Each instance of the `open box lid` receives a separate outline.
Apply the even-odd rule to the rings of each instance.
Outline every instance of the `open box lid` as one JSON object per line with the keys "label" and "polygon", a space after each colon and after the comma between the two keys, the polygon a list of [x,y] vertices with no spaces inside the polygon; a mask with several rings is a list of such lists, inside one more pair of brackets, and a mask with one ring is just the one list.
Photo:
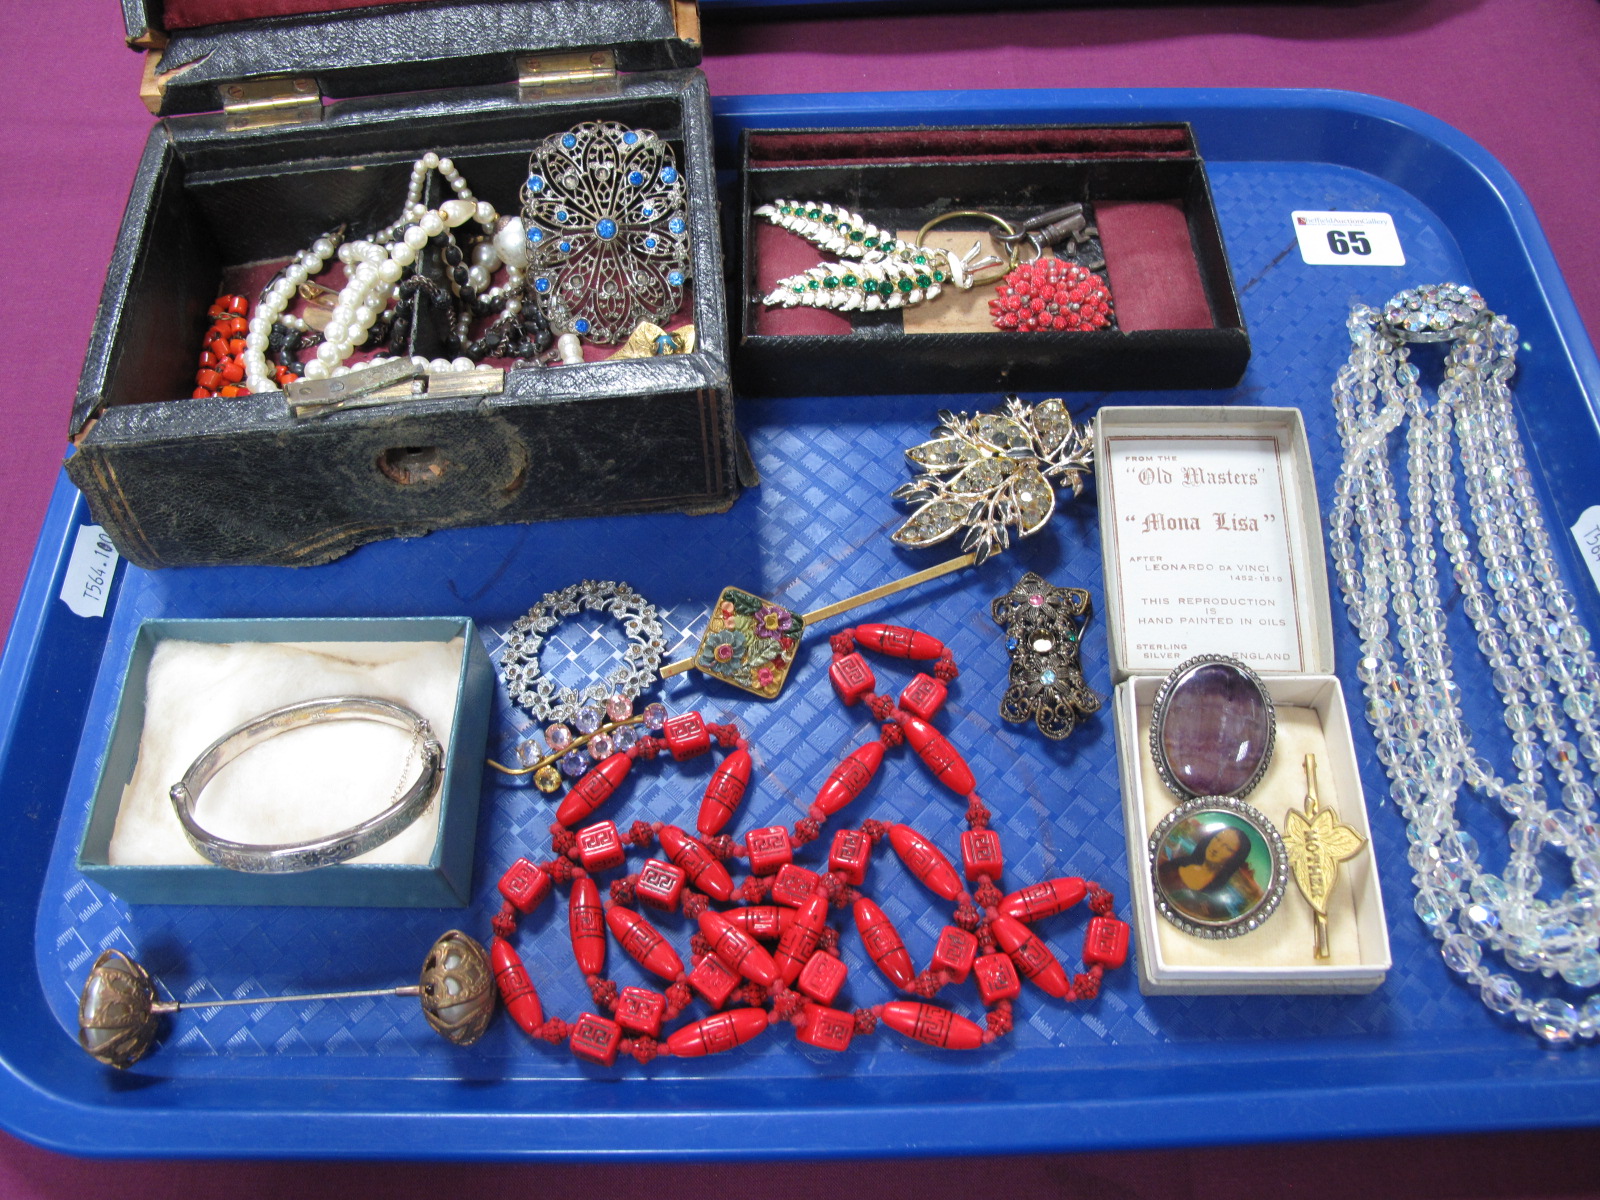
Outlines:
{"label": "open box lid", "polygon": [[318,108],[323,99],[518,82],[525,88],[557,87],[610,74],[692,67],[702,59],[697,0],[476,0],[452,3],[379,3],[375,0],[336,0],[336,7],[310,0],[122,0],[128,43],[148,54],[140,96],[156,116],[223,111],[244,114]]}
{"label": "open box lid", "polygon": [[1104,573],[1108,647],[1113,680],[1164,673],[1200,654],[1227,654],[1263,675],[1330,675],[1334,667],[1332,612],[1318,498],[1303,414],[1296,408],[1235,405],[1106,406],[1096,415],[1094,455]]}

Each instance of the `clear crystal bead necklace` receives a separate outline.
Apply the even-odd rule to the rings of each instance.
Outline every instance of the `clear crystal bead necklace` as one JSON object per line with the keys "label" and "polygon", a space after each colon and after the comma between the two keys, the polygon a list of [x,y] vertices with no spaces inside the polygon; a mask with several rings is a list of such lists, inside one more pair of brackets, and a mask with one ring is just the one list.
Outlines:
{"label": "clear crystal bead necklace", "polygon": [[[1359,668],[1369,718],[1397,805],[1406,820],[1418,915],[1441,945],[1443,959],[1496,1013],[1513,1017],[1555,1045],[1600,1036],[1600,995],[1591,994],[1600,981],[1600,835],[1593,778],[1600,769],[1600,674],[1574,598],[1562,579],[1516,427],[1510,388],[1519,333],[1470,287],[1445,284],[1402,291],[1379,312],[1358,304],[1349,316],[1352,351],[1332,390],[1344,452],[1330,523],[1335,570],[1362,647]],[[1491,731],[1469,728],[1446,629],[1448,609],[1457,603],[1472,622],[1484,669],[1502,702],[1513,773],[1502,775],[1474,743]],[[1487,860],[1457,809],[1471,794],[1502,809],[1510,825],[1503,862]],[[1430,398],[1408,348],[1419,341],[1444,344],[1443,379]],[[1404,430],[1405,470],[1390,467],[1389,435]],[[1513,971],[1550,980],[1532,997],[1488,952]],[[1441,588],[1441,549],[1448,560],[1454,595]]]}

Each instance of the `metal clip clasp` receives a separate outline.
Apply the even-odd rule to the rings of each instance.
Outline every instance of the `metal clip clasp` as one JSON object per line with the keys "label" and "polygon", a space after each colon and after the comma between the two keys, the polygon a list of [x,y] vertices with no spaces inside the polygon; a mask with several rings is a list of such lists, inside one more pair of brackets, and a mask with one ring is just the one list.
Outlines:
{"label": "metal clip clasp", "polygon": [[408,359],[398,359],[391,362],[350,372],[344,375],[325,379],[296,381],[287,386],[286,390],[291,414],[298,418],[316,417],[351,408],[392,402],[385,399],[376,399],[373,394],[425,376],[425,369]]}
{"label": "metal clip clasp", "polygon": [[368,367],[331,379],[291,382],[286,390],[292,415],[298,418],[315,418],[345,410],[384,406],[421,398],[444,399],[500,394],[504,388],[504,369],[492,367],[479,367],[473,370],[433,374],[410,360],[398,360],[375,367]]}

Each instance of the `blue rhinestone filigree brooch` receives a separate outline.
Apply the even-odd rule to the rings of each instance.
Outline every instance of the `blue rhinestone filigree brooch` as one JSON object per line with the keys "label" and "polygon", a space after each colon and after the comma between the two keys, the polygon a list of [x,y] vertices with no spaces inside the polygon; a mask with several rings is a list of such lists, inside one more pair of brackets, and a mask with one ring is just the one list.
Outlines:
{"label": "blue rhinestone filigree brooch", "polygon": [[546,138],[533,152],[522,195],[529,252],[528,284],[556,332],[571,332],[600,345],[622,342],[643,320],[663,324],[679,309],[689,275],[688,234],[684,182],[671,147],[651,131],[632,129],[615,122],[588,122]]}

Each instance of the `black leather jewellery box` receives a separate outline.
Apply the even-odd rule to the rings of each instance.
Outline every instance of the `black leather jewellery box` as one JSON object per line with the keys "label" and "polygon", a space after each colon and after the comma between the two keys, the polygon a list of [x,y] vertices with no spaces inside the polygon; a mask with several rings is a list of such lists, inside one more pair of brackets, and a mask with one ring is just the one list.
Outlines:
{"label": "black leather jewellery box", "polygon": [[[121,552],[135,564],[319,564],[373,540],[457,526],[633,512],[725,510],[738,493],[721,256],[716,223],[708,88],[700,71],[697,7],[682,0],[544,0],[387,6],[179,28],[163,25],[178,1],[160,11],[126,0],[130,44],[147,49],[145,100],[160,117],[143,152],[115,249],[72,414],[67,471]],[[339,221],[362,236],[399,215],[416,160],[428,150],[450,158],[476,196],[517,215],[534,145],[588,121],[651,131],[672,149],[685,189],[689,264],[682,308],[665,325],[694,324],[693,349],[668,356],[608,359],[616,346],[587,346],[581,365],[490,360],[503,371],[429,375],[400,385],[400,398],[296,416],[287,391],[193,399],[208,310],[221,292],[249,294]],[[422,202],[435,206],[451,195],[436,171]]]}
{"label": "black leather jewellery box", "polygon": [[[1186,123],[1144,125],[872,128],[746,130],[743,138],[740,287],[735,364],[742,395],[1224,388],[1237,384],[1249,360],[1250,345],[1203,163]],[[888,238],[899,247],[930,245],[955,256],[975,248],[991,261],[964,291],[944,276],[938,256],[886,272],[825,244],[841,223],[854,246]],[[1040,285],[1039,270],[1064,271],[1067,262],[1092,275],[1087,289],[1108,288],[1110,312],[1102,324],[1069,328],[1067,299]],[[995,325],[1006,286],[1017,305],[1039,301],[1055,324],[1006,328]],[[997,235],[1019,234],[1009,259]],[[860,294],[873,287],[893,287],[900,295]]]}

